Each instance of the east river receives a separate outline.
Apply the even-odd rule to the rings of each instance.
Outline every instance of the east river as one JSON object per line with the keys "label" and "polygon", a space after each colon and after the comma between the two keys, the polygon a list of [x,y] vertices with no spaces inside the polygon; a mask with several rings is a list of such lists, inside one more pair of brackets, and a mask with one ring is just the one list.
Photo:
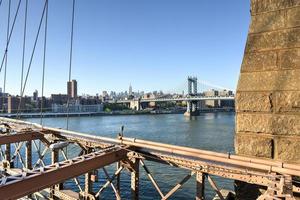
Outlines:
{"label": "east river", "polygon": [[[91,117],[75,117],[69,119],[69,129],[90,134],[116,138],[123,124],[125,128],[123,136],[151,140],[165,143],[216,151],[225,153],[234,151],[234,113],[204,113],[199,116],[190,118],[180,114],[154,115],[107,116]],[[162,192],[165,194],[188,174],[188,171],[164,165],[151,162],[145,162],[161,188]],[[140,168],[140,199],[160,199],[159,195],[149,180],[142,168]],[[193,177],[179,190],[169,199],[195,199],[195,178]],[[121,176],[121,193],[122,199],[130,199],[130,179],[129,174],[125,169]],[[66,128],[66,118],[44,118],[44,124],[48,126]],[[233,182],[215,177],[214,178],[220,188],[233,189]],[[115,199],[112,189],[108,187],[101,196],[101,199]],[[105,176],[103,171],[99,170],[99,182],[94,185],[95,192],[105,181]],[[214,195],[208,183],[206,183],[206,198],[211,200]],[[73,181],[67,181],[66,186],[77,190],[77,187]],[[115,169],[115,165],[107,168],[111,175]],[[73,148],[68,148],[68,154],[72,154],[72,151],[77,151]],[[29,119],[33,122],[40,122],[40,119]],[[83,182],[84,177],[80,177],[80,182]]]}

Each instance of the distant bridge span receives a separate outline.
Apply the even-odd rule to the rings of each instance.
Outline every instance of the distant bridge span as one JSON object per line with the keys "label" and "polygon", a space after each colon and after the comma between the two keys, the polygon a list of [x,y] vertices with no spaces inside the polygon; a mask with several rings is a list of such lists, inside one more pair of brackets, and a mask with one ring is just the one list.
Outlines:
{"label": "distant bridge span", "polygon": [[233,96],[225,96],[227,97],[215,96],[208,97],[200,96],[192,96],[190,97],[169,98],[153,98],[141,99],[123,100],[111,100],[107,102],[110,103],[129,103],[133,101],[139,101],[140,103],[147,102],[162,102],[187,101],[193,101],[210,100],[233,100],[236,98]]}
{"label": "distant bridge span", "polygon": [[208,96],[200,95],[198,92],[198,81],[197,77],[188,77],[188,95],[183,97],[169,98],[138,98],[123,100],[111,100],[107,102],[110,103],[125,104],[129,104],[129,107],[136,110],[140,110],[142,106],[143,103],[158,102],[178,102],[183,101],[187,102],[187,110],[185,114],[185,115],[189,116],[194,115],[198,115],[200,106],[199,102],[209,100],[225,101],[234,100],[234,95],[230,96],[226,95],[214,96]]}

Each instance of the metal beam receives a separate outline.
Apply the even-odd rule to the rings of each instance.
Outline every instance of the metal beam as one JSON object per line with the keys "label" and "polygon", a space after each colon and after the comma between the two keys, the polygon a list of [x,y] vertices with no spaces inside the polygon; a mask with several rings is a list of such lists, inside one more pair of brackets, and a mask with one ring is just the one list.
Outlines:
{"label": "metal beam", "polygon": [[94,169],[102,168],[103,167],[125,158],[127,155],[128,150],[118,147],[114,147],[109,149],[96,152],[81,156],[65,161],[34,170],[30,172],[14,176],[6,177],[1,179],[0,194],[6,194],[0,197],[0,199],[15,199],[20,198],[28,194],[38,191],[42,190],[51,186],[62,182],[88,172]]}
{"label": "metal beam", "polygon": [[151,174],[148,168],[145,164],[143,160],[141,159],[140,158],[140,162],[142,166],[147,174],[148,177],[155,188],[161,197],[162,199],[164,196],[164,195],[160,189],[157,183],[154,178]]}
{"label": "metal beam", "polygon": [[204,197],[205,185],[205,175],[203,173],[199,172],[197,172],[196,175],[196,200],[204,200],[205,196]]}
{"label": "metal beam", "polygon": [[208,180],[208,181],[213,189],[217,194],[219,196],[220,200],[225,200],[225,199],[217,186],[213,180],[209,175],[206,175],[206,176]]}
{"label": "metal beam", "polygon": [[41,133],[35,132],[20,132],[22,133],[12,134],[7,134],[0,136],[0,145],[14,143],[18,142],[29,141],[43,138],[43,135]]}
{"label": "metal beam", "polygon": [[134,200],[138,200],[139,198],[139,158],[136,158],[132,159],[132,167],[133,171],[131,173],[131,199]]}
{"label": "metal beam", "polygon": [[161,199],[163,200],[165,200],[170,199],[168,198],[172,195],[184,184],[193,176],[194,172],[191,172],[191,174],[189,174],[186,176],[177,184]]}

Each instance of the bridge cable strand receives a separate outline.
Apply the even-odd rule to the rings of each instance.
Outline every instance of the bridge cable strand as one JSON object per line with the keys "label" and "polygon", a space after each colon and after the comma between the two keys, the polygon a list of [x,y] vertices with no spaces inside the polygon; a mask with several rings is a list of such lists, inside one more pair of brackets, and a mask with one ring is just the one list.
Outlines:
{"label": "bridge cable strand", "polygon": [[44,100],[43,102],[44,94],[45,78],[46,60],[46,56],[47,42],[47,38],[48,20],[48,3],[47,1],[46,10],[45,22],[44,37],[44,43],[43,56],[43,60],[42,77],[41,94],[41,98],[40,118],[40,123],[43,127],[43,108]]}
{"label": "bridge cable strand", "polygon": [[209,83],[209,82],[201,80],[201,82],[199,81],[196,82],[203,86],[208,86],[214,89],[216,89],[229,90],[233,91],[235,90],[231,89],[221,86]]}
{"label": "bridge cable strand", "polygon": [[[69,75],[68,81],[69,81],[68,85],[71,81],[72,69],[72,64],[73,48],[73,42],[74,26],[75,10],[75,0],[73,0],[72,11],[72,20],[71,24],[72,22],[71,28],[70,49],[69,71],[68,77]],[[70,100],[70,96],[68,93],[67,106],[67,125],[66,129],[68,130],[69,126],[69,108]]]}
{"label": "bridge cable strand", "polygon": [[26,74],[25,79],[21,93],[21,95],[18,107],[17,116],[18,118],[20,114],[20,112],[22,98],[24,95],[25,90],[27,83],[30,71],[32,65],[33,59],[35,52],[36,46],[39,38],[40,32],[40,31],[44,17],[47,3],[48,3],[48,0],[45,0],[45,3],[43,9],[42,15],[40,20],[38,29],[35,40],[33,48],[31,55],[30,60]]}
{"label": "bridge cable strand", "polygon": [[7,53],[10,42],[12,35],[15,25],[18,14],[19,13],[19,9],[21,4],[21,0],[19,0],[16,12],[14,18],[11,29],[10,30],[8,41],[7,40],[6,45],[3,57],[2,58],[0,70],[0,74],[1,73],[4,63],[5,60],[7,56]]}
{"label": "bridge cable strand", "polygon": [[21,75],[20,92],[20,97],[22,93],[23,81],[24,70],[25,60],[26,43],[26,39],[27,25],[27,18],[28,4],[28,0],[26,0],[25,3],[24,21],[24,26],[23,37],[23,41],[22,58]]}
{"label": "bridge cable strand", "polygon": [[[7,38],[6,43],[8,43],[9,37],[10,21],[11,5],[11,0],[8,0],[8,10],[7,25],[7,36],[6,34]],[[6,90],[6,81],[7,69],[7,65],[8,63],[7,56],[5,57],[4,72],[3,88],[3,94],[5,94]],[[2,95],[2,108],[4,111],[4,105],[5,95]]]}

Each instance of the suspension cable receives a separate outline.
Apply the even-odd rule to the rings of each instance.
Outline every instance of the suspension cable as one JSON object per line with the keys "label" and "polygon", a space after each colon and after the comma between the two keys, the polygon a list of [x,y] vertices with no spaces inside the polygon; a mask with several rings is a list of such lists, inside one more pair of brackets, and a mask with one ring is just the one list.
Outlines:
{"label": "suspension cable", "polygon": [[20,91],[20,97],[22,93],[23,81],[23,75],[24,71],[25,59],[26,41],[26,37],[27,25],[27,16],[28,4],[28,0],[26,0],[25,3],[24,25],[23,41],[23,45],[22,60],[21,76]]}
{"label": "suspension cable", "polygon": [[16,20],[18,15],[20,6],[21,4],[21,0],[19,0],[16,12],[14,18],[11,29],[9,35],[8,41],[7,41],[3,57],[2,58],[0,70],[0,74],[1,73],[5,59],[7,55],[8,47],[10,43],[11,38],[15,25]]}
{"label": "suspension cable", "polygon": [[46,9],[45,23],[44,36],[44,42],[43,57],[43,61],[42,78],[42,86],[41,101],[40,120],[40,124],[43,125],[43,106],[44,88],[45,76],[46,60],[46,55],[47,39],[47,34],[48,18],[48,4],[47,2]]}
{"label": "suspension cable", "polygon": [[[5,58],[4,76],[3,88],[2,103],[2,109],[4,112],[4,105],[5,95],[4,95],[6,91],[6,81],[7,69],[7,65],[8,59],[7,61],[7,56]],[[11,5],[11,0],[9,0],[8,3],[8,11],[7,26],[7,39],[6,37],[7,41],[6,41],[8,44],[9,37],[10,21]],[[7,55],[7,50],[6,49],[6,53]]]}
{"label": "suspension cable", "polygon": [[19,116],[20,112],[20,110],[22,98],[23,97],[26,86],[28,79],[28,78],[32,64],[33,59],[35,52],[36,47],[39,37],[41,28],[45,13],[47,2],[48,4],[48,0],[45,0],[45,2],[41,18],[40,20],[38,29],[35,40],[32,53],[30,59],[30,60],[27,71],[25,78],[25,79],[21,93],[21,95],[18,108],[17,116]]}
{"label": "suspension cable", "polygon": [[[68,85],[71,81],[72,64],[73,45],[73,40],[74,28],[74,24],[75,8],[75,0],[73,0],[72,15],[72,19],[71,36],[70,52],[69,69],[69,77],[68,82],[69,80]],[[69,127],[69,106],[70,100],[70,96],[68,93],[67,106],[67,129],[66,127],[67,131]]]}

